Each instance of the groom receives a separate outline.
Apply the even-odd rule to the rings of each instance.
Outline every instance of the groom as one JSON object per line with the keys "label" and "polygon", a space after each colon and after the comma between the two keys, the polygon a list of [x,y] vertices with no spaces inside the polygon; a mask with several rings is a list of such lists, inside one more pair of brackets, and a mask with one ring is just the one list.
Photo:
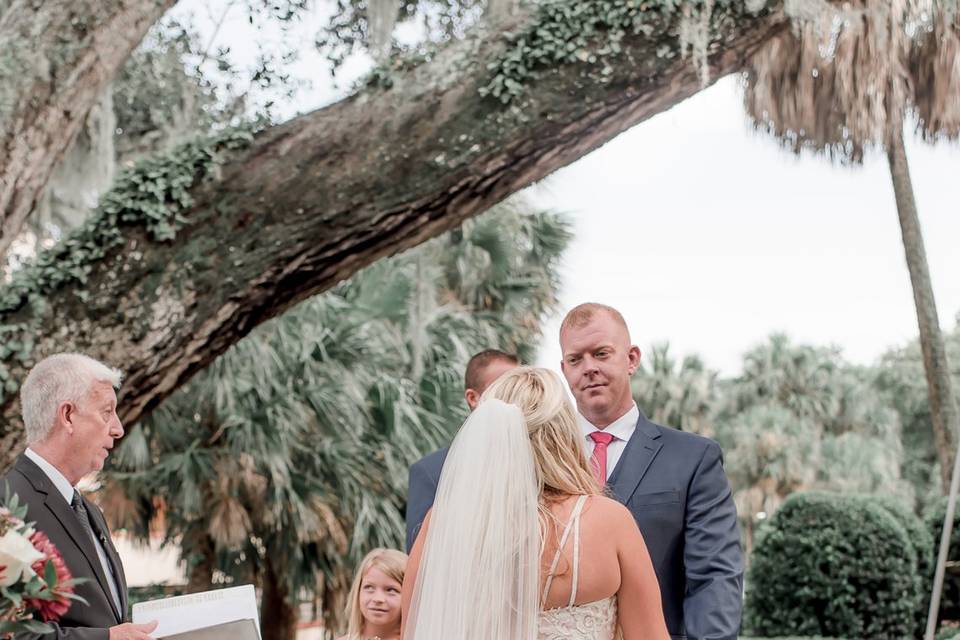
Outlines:
{"label": "groom", "polygon": [[621,313],[605,305],[590,303],[577,306],[567,314],[561,326],[562,371],[575,398],[585,444],[599,479],[605,480],[611,493],[632,512],[644,537],[658,577],[666,623],[675,640],[734,640],[738,633],[741,615],[743,566],[736,512],[729,483],[723,471],[721,448],[712,440],[652,423],[640,411],[632,398],[630,380],[640,363],[640,348],[631,344],[628,329]]}

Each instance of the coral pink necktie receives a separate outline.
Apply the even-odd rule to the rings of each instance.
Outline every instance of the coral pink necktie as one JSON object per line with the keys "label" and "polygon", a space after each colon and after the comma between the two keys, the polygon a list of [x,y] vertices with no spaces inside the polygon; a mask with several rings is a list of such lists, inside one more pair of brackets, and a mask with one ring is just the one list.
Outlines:
{"label": "coral pink necktie", "polygon": [[601,487],[605,486],[607,478],[607,446],[616,438],[613,435],[602,431],[596,431],[589,434],[589,437],[594,441],[595,445],[591,459],[594,474]]}

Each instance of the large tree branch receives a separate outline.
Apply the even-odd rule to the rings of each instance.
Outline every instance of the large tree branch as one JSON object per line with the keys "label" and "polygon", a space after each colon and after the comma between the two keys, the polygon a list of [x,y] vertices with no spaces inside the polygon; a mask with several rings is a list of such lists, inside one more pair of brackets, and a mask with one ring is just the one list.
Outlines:
{"label": "large tree branch", "polygon": [[14,0],[0,15],[0,257],[4,254],[41,196],[53,171],[76,136],[89,111],[108,88],[115,75],[148,30],[176,0]]}
{"label": "large tree branch", "polygon": [[[647,35],[625,35],[616,56],[597,62],[566,63],[544,70],[508,105],[479,93],[491,80],[490,62],[504,59],[510,46],[501,35],[472,39],[444,49],[429,62],[393,76],[392,88],[370,87],[334,105],[262,132],[244,149],[231,152],[217,172],[190,189],[184,224],[173,240],[158,241],[133,214],[116,214],[131,191],[152,192],[159,182],[180,184],[184,179],[165,175],[157,166],[146,169],[111,202],[120,226],[100,218],[98,234],[114,239],[109,242],[76,241],[49,260],[49,270],[65,264],[78,276],[32,274],[23,286],[0,291],[0,326],[21,349],[0,354],[9,381],[21,380],[31,363],[51,352],[80,349],[127,371],[120,407],[123,420],[134,422],[255,326],[309,296],[326,289],[379,258],[407,249],[452,227],[603,144],[626,129],[670,107],[703,88],[697,67],[681,59],[675,26],[663,20]],[[718,20],[710,63],[713,79],[740,69],[746,57],[786,24],[780,14],[734,14]],[[21,435],[13,393],[2,399],[3,422],[0,451],[14,451]],[[211,169],[198,160],[191,180]],[[166,194],[167,202],[185,198]]]}

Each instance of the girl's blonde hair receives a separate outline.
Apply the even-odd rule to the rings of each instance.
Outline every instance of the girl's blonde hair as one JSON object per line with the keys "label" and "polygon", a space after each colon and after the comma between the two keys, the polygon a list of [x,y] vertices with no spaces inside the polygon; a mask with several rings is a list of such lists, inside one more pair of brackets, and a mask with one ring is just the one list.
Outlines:
{"label": "girl's blonde hair", "polygon": [[502,375],[485,391],[481,399],[494,398],[517,406],[521,409],[532,446],[537,480],[542,504],[550,499],[571,495],[596,495],[602,492],[586,457],[582,434],[562,382],[554,372],[542,368],[518,367]]}
{"label": "girl's blonde hair", "polygon": [[350,640],[362,640],[364,620],[360,607],[359,598],[363,578],[370,569],[375,567],[381,571],[390,578],[402,585],[408,555],[395,549],[377,548],[369,552],[363,559],[356,573],[349,593],[347,611],[348,628],[346,638]]}

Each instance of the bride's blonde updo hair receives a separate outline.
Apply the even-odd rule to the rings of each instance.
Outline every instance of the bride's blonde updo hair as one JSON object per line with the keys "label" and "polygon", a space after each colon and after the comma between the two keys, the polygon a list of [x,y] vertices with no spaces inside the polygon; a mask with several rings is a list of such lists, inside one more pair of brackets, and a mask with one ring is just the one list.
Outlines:
{"label": "bride's blonde updo hair", "polygon": [[505,373],[486,389],[480,402],[492,398],[520,407],[522,412],[533,451],[536,474],[541,496],[545,498],[572,495],[595,495],[602,492],[594,476],[584,450],[583,439],[573,408],[567,396],[562,382],[554,372],[542,368],[518,367]]}

